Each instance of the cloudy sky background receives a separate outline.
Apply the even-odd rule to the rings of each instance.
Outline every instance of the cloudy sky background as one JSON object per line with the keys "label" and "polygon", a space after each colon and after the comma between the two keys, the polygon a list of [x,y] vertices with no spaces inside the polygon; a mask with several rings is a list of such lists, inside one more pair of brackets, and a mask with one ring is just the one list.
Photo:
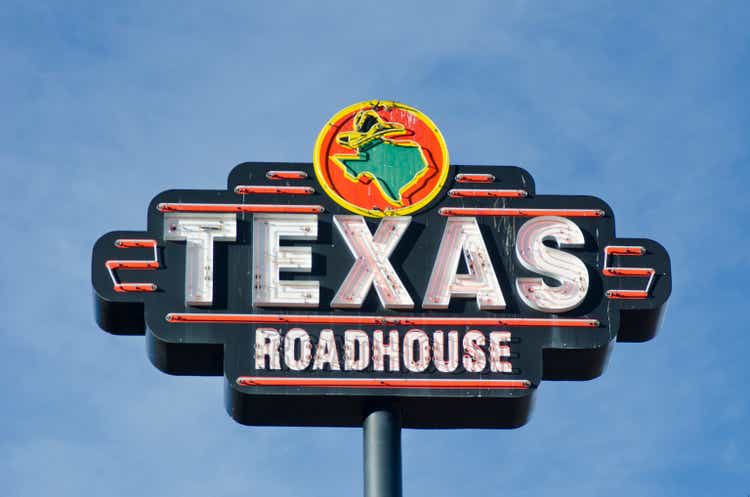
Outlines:
{"label": "cloudy sky background", "polygon": [[234,3],[130,2],[115,8],[104,2],[31,2],[6,0],[0,12],[0,219],[3,225],[0,339],[0,494],[8,496],[325,496],[362,494],[361,429],[243,428],[223,411],[222,378],[169,377],[149,365],[143,337],[113,337],[95,326],[89,271],[90,249],[98,236],[113,229],[144,229],[148,200],[166,188],[223,188],[230,168],[242,161],[311,161],[314,138],[325,120],[345,105],[372,98],[397,99],[425,111],[443,130],[454,164],[518,164],[533,173],[539,193],[597,194],[615,209],[619,235],[652,237],[666,246],[672,256],[674,288],[664,326],[652,343],[617,345],[605,375],[591,382],[543,383],[530,424],[515,431],[404,431],[405,495],[612,496],[745,496],[750,494],[750,380],[748,327],[739,311],[747,308],[748,223],[750,10],[744,2],[437,2],[368,4],[355,2],[238,2]]}

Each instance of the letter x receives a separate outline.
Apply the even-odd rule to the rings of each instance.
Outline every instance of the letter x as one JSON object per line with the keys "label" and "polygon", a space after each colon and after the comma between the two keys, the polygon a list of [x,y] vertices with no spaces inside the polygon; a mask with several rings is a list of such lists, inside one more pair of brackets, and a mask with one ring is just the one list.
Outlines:
{"label": "letter x", "polygon": [[332,308],[360,308],[373,284],[382,306],[387,309],[409,309],[414,307],[413,301],[388,259],[411,222],[411,217],[390,217],[382,219],[373,237],[363,217],[350,215],[346,216],[334,216],[334,222],[352,254],[355,258],[355,262],[331,303]]}

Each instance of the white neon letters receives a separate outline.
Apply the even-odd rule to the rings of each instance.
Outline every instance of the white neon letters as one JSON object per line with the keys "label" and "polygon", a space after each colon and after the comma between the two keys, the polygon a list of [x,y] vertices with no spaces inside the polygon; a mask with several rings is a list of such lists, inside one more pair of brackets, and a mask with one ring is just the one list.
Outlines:
{"label": "white neon letters", "polygon": [[485,345],[485,336],[481,331],[475,330],[470,330],[464,335],[463,342],[464,353],[463,356],[463,363],[464,369],[468,372],[482,372],[486,365],[486,356],[482,347]]}
{"label": "white neon letters", "polygon": [[454,330],[448,332],[448,346],[447,361],[445,358],[444,333],[440,330],[433,333],[433,352],[435,368],[440,372],[449,373],[455,371],[458,366],[459,359],[458,354],[459,350],[458,343],[458,333]]}
{"label": "white neon letters", "polygon": [[327,364],[332,372],[340,370],[336,340],[333,331],[329,329],[323,329],[320,333],[313,363],[313,370],[323,370]]}
{"label": "white neon letters", "polygon": [[[255,335],[255,369],[264,369],[277,370],[281,369],[281,364],[279,352],[281,341],[279,331],[273,328],[257,328]],[[266,358],[268,358],[268,366],[266,366]]]}
{"label": "white neon letters", "polygon": [[541,216],[528,221],[518,230],[515,252],[520,263],[528,270],[553,279],[559,282],[560,286],[549,286],[540,278],[516,278],[516,289],[522,301],[534,310],[550,313],[564,312],[575,308],[585,299],[589,285],[589,277],[587,268],[581,260],[573,255],[544,245],[545,240],[555,241],[560,248],[581,247],[585,244],[584,236],[579,227],[569,219],[555,216]]}
{"label": "white neon letters", "polygon": [[389,357],[388,368],[389,371],[399,371],[399,334],[397,330],[391,330],[388,336],[389,340],[387,344],[384,341],[382,329],[373,331],[373,369],[376,371],[384,371],[384,359],[386,355]]}
{"label": "white neon letters", "polygon": [[512,373],[512,365],[509,359],[511,356],[510,346],[511,338],[511,333],[507,331],[494,331],[490,333],[490,371],[495,372]]}
{"label": "white neon letters", "polygon": [[315,240],[317,236],[317,216],[313,214],[255,214],[253,218],[253,256],[252,297],[254,306],[265,307],[317,307],[319,302],[319,282],[307,280],[281,280],[278,273],[282,270],[292,272],[310,272],[312,267],[311,246],[280,246],[280,240]]}
{"label": "white neon letters", "polygon": [[[571,219],[555,216],[540,216],[526,221],[517,232],[515,254],[519,265],[539,276],[516,278],[514,285],[519,298],[527,307],[546,313],[562,313],[576,308],[586,297],[589,286],[588,269],[581,259],[560,249],[585,246],[584,234]],[[280,272],[310,272],[312,268],[312,250],[310,246],[282,245],[281,240],[317,240],[318,220],[315,214],[256,213],[252,222],[252,305],[258,307],[294,307],[315,308],[319,306],[320,282],[313,280],[281,279]],[[373,235],[362,216],[334,216],[334,222],[355,260],[331,301],[332,308],[360,309],[373,286],[384,309],[413,309],[414,302],[389,259],[410,225],[410,217],[385,217]],[[422,309],[446,310],[454,297],[476,299],[479,311],[505,310],[506,302],[476,218],[470,217],[448,217],[422,302]],[[236,213],[166,213],[164,217],[164,239],[168,241],[186,241],[185,286],[185,304],[193,306],[209,306],[213,304],[213,263],[214,243],[237,240]],[[653,276],[653,270],[637,269],[638,275]],[[467,269],[466,273],[458,274],[462,255]],[[541,276],[558,281],[548,285]],[[545,245],[551,241],[557,243],[557,248]]]}
{"label": "white neon letters", "polygon": [[[475,218],[449,217],[443,235],[422,305],[426,309],[448,309],[451,297],[476,298],[478,309],[483,310],[505,310],[506,304],[478,224]],[[462,252],[468,269],[468,274],[457,274],[459,262]]]}
{"label": "white neon letters", "polygon": [[298,328],[293,328],[285,335],[284,344],[284,356],[286,365],[292,370],[299,371],[306,369],[309,365],[312,357],[312,347],[309,335],[304,329]]}
{"label": "white neon letters", "polygon": [[452,373],[458,371],[473,373],[513,373],[511,346],[512,339],[510,331],[492,331],[468,330],[460,340],[458,329],[428,331],[413,327],[404,332],[393,329],[388,331],[387,343],[384,343],[384,330],[374,330],[371,334],[361,329],[349,329],[335,332],[327,327],[319,331],[295,326],[289,328],[263,327],[256,328],[254,354],[255,370],[331,371],[360,372],[364,371],[418,373],[430,372],[432,367],[440,373]]}
{"label": "white neon letters", "polygon": [[185,284],[185,304],[195,306],[210,306],[213,302],[213,264],[214,242],[236,241],[236,214],[214,213],[207,214],[195,213],[170,213],[164,215],[164,239],[172,241],[186,241]]}
{"label": "white neon letters", "polygon": [[403,355],[403,361],[407,370],[411,372],[422,372],[426,370],[430,363],[430,346],[429,339],[426,333],[422,330],[412,329],[407,332],[404,338]]}
{"label": "white neon letters", "polygon": [[360,371],[364,370],[369,366],[370,358],[370,351],[369,338],[367,333],[361,330],[345,330],[345,370],[350,371]]}
{"label": "white neon letters", "polygon": [[388,259],[411,222],[411,217],[391,217],[382,219],[373,237],[362,216],[338,215],[334,217],[334,223],[345,241],[350,251],[355,258],[355,262],[344,281],[339,288],[331,303],[332,308],[360,308],[372,286],[374,286],[382,306],[387,309],[410,309],[414,307],[414,303],[393,267]]}

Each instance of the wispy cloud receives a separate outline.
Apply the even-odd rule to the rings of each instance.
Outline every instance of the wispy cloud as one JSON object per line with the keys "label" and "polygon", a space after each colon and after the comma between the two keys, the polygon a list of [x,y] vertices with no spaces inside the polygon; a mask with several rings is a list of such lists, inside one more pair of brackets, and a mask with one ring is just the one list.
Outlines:
{"label": "wispy cloud", "polygon": [[673,259],[674,292],[662,334],[647,344],[618,344],[604,377],[588,383],[543,383],[530,425],[515,431],[406,431],[404,437],[406,495],[506,494],[511,495],[745,495],[750,489],[745,422],[750,416],[750,403],[743,387],[750,345],[740,314],[748,265],[747,134],[750,117],[746,90],[750,10],[739,2],[643,3],[600,2],[539,5],[520,1],[397,4],[372,8],[342,2],[228,3],[221,5],[136,2],[119,8],[86,2],[30,5],[12,1],[0,16],[0,90],[4,118],[0,122],[0,156],[4,275],[1,279],[4,406],[0,442],[6,461],[0,471],[6,495],[340,495],[361,493],[361,434],[359,430],[251,428],[235,425],[223,410],[221,378],[169,378],[148,365],[142,339],[107,336],[93,324],[89,268],[90,246],[99,235],[113,228],[142,229],[150,197],[166,188],[221,188],[232,165],[247,160],[309,161],[316,132],[337,108],[367,98],[394,98],[424,109],[444,131],[455,163],[519,164],[533,173],[540,193],[597,194],[614,206],[620,235],[653,237],[668,247]]}

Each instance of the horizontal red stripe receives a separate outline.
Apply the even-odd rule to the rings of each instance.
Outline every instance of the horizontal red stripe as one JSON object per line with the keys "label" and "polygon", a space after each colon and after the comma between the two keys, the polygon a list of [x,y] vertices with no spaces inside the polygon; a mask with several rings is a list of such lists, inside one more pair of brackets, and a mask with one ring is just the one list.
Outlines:
{"label": "horizontal red stripe", "polygon": [[603,271],[603,275],[613,277],[650,277],[655,273],[654,269],[644,268],[626,268],[617,267],[613,268],[605,268]]}
{"label": "horizontal red stripe", "polygon": [[399,378],[387,379],[317,378],[267,377],[238,377],[236,383],[241,386],[279,386],[302,387],[353,388],[388,388],[407,389],[411,388],[430,389],[521,389],[525,390],[530,388],[530,382],[526,380],[464,380],[452,379],[442,380],[420,379],[403,379]]}
{"label": "horizontal red stripe", "polygon": [[527,196],[528,192],[524,190],[514,189],[451,189],[448,193],[449,196],[453,198],[523,198]]}
{"label": "horizontal red stripe", "polygon": [[230,213],[234,212],[245,213],[321,213],[325,210],[323,206],[317,205],[288,205],[266,204],[206,204],[184,203],[160,203],[157,207],[158,210],[164,212],[215,212]]}
{"label": "horizontal red stripe", "polygon": [[453,317],[387,316],[300,315],[272,314],[228,314],[206,313],[171,313],[166,315],[166,321],[174,323],[214,323],[237,324],[271,324],[280,323],[303,324],[339,324],[385,326],[453,326],[457,327],[474,326],[504,326],[527,327],[599,327],[599,321],[592,319],[538,318],[491,318]]}
{"label": "horizontal red stripe", "polygon": [[644,247],[636,246],[606,246],[605,249],[605,253],[609,255],[627,255],[638,256],[643,255],[646,251]]}
{"label": "horizontal red stripe", "polygon": [[490,183],[495,181],[495,176],[491,174],[458,174],[455,178],[456,181],[460,183]]}
{"label": "horizontal red stripe", "polygon": [[531,208],[527,209],[509,208],[471,208],[449,207],[444,207],[437,210],[441,216],[505,216],[526,217],[549,216],[576,217],[601,217],[605,215],[604,211],[597,209],[535,209]]}
{"label": "horizontal red stripe", "polygon": [[648,292],[639,290],[609,290],[605,293],[609,299],[626,299],[624,300],[632,299],[639,300],[648,298]]}
{"label": "horizontal red stripe", "polygon": [[152,292],[156,290],[156,285],[151,283],[120,283],[114,285],[114,290],[119,293],[140,292]]}
{"label": "horizontal red stripe", "polygon": [[123,269],[142,270],[155,269],[159,268],[159,263],[156,261],[128,261],[110,260],[105,262],[106,267],[110,269]]}
{"label": "horizontal red stripe", "polygon": [[266,178],[273,180],[283,180],[306,179],[308,176],[306,172],[302,171],[268,171],[266,174]]}
{"label": "horizontal red stripe", "polygon": [[302,186],[280,186],[258,185],[237,185],[234,190],[236,194],[277,194],[300,195],[312,195],[315,191],[312,187]]}
{"label": "horizontal red stripe", "polygon": [[119,239],[114,242],[116,247],[121,248],[152,248],[157,246],[157,240],[127,239]]}

